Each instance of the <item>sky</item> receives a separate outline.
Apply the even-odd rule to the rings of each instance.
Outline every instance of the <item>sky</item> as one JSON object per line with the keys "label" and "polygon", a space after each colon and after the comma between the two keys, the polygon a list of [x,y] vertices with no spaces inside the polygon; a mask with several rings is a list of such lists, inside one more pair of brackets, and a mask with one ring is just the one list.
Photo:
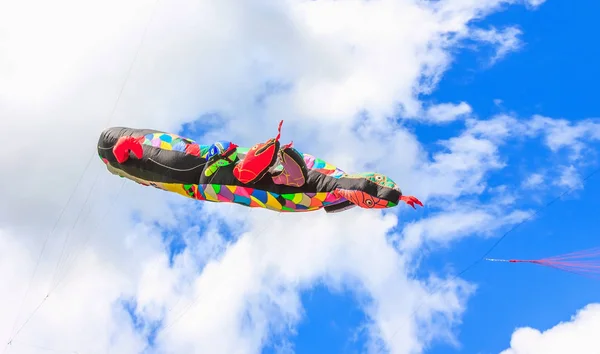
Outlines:
{"label": "sky", "polygon": [[[594,211],[600,206],[600,175],[583,180],[599,167],[600,127],[595,95],[600,49],[593,45],[598,28],[593,18],[600,4],[584,1],[576,7],[555,0],[317,1],[84,0],[0,1],[0,127],[4,133],[0,159],[0,336],[3,353],[430,353],[523,354],[600,352],[600,286],[596,280],[530,264],[475,262],[482,257],[534,259],[597,247]],[[293,140],[296,149],[318,156],[346,171],[377,171],[392,177],[407,195],[416,195],[426,206],[415,210],[405,205],[384,212],[356,208],[342,213],[281,214],[220,203],[200,203],[111,176],[96,155],[99,132],[110,126],[149,128],[182,134],[205,144],[224,138],[246,147],[274,136],[283,118],[282,142]],[[546,204],[567,191],[572,191],[546,208]]]}

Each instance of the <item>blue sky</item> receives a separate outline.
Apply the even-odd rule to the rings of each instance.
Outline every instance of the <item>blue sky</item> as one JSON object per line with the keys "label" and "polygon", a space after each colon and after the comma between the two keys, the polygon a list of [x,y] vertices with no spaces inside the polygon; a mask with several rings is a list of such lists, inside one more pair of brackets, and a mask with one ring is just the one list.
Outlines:
{"label": "blue sky", "polygon": [[[600,48],[591,44],[598,32],[594,14],[600,11],[600,2],[583,2],[575,6],[569,2],[549,1],[534,12],[518,7],[514,7],[485,19],[483,26],[501,23],[516,23],[523,31],[524,48],[489,68],[481,66],[482,54],[466,51],[461,53],[432,96],[433,100],[446,101],[467,100],[477,114],[483,116],[512,111],[523,117],[538,114],[575,121],[599,115],[595,88],[600,77],[600,67],[591,64],[600,61]],[[428,353],[497,353],[504,349],[514,329],[525,325],[546,330],[561,321],[568,320],[574,311],[591,302],[598,301],[600,286],[596,281],[546,268],[529,265],[509,265],[483,262],[465,274],[465,278],[480,285],[480,289],[470,301],[459,330],[460,348],[451,348],[444,344],[433,347]],[[583,191],[575,192],[544,210],[536,217],[509,234],[489,256],[500,258],[540,258],[597,246],[597,225],[593,213],[599,206],[600,186],[597,178],[591,178]],[[439,259],[433,255],[430,265],[434,267],[441,262],[453,262],[459,270],[480,257],[496,240],[469,239],[456,245]],[[534,147],[523,154],[523,149],[510,154],[509,166],[493,177],[498,182],[518,187],[524,175],[504,175],[524,167],[519,161],[525,159],[541,166],[548,162],[540,148]],[[564,191],[557,189],[549,192],[543,199],[546,203]],[[501,99],[504,109],[494,105],[493,99]],[[346,309],[342,309],[335,318],[343,318]],[[311,303],[313,312],[319,311],[318,305]],[[303,342],[303,333],[301,329],[297,341]],[[593,168],[586,168],[582,174],[590,173]],[[323,320],[323,328],[332,318]],[[306,327],[307,339],[312,331]],[[495,233],[495,238],[500,236],[504,231]],[[341,340],[338,349],[345,345]]]}
{"label": "blue sky", "polygon": [[[528,326],[541,330],[552,328],[589,304],[598,303],[599,282],[540,266],[481,262],[457,280],[449,278],[482,256],[525,213],[534,211],[566,190],[556,182],[570,182],[598,168],[599,129],[596,87],[600,74],[595,18],[600,8],[598,2],[484,0],[404,1],[204,1],[149,2],[145,0],[74,2],[0,2],[0,51],[0,115],[0,122],[6,146],[20,148],[0,150],[0,165],[12,167],[0,176],[0,269],[0,283],[12,285],[0,292],[0,338],[11,338],[13,324],[19,325],[47,293],[47,283],[56,273],[69,275],[14,341],[15,350],[38,347],[85,352],[100,348],[114,353],[207,351],[226,354],[243,347],[249,353],[362,353],[384,342],[400,354],[422,349],[426,353],[498,353],[507,348],[534,347],[543,354],[556,344],[555,333],[546,334],[547,344],[517,328]],[[285,120],[282,139],[347,171],[377,170],[388,174],[407,193],[425,200],[425,207],[414,210],[404,205],[383,213],[357,209],[335,215],[317,213],[282,215],[231,205],[196,202],[114,177],[97,158],[95,143],[102,128],[119,125],[182,133],[204,144],[225,138],[245,147],[273,136],[280,118]],[[538,258],[595,247],[600,174],[511,233],[488,256],[499,258]],[[564,351],[600,348],[600,338],[585,325],[570,332]],[[35,257],[65,201],[70,200],[39,264]],[[428,287],[429,275],[443,278],[448,287],[434,294]],[[415,334],[410,311],[421,309],[423,327]],[[40,265],[21,313],[19,309],[35,264]],[[441,79],[429,94],[414,94],[438,74]],[[74,189],[90,154],[94,160],[78,191]],[[498,62],[489,61],[501,47],[511,49]],[[54,136],[52,150],[28,142],[48,141]],[[524,46],[514,52],[515,27]],[[450,33],[465,39],[460,44],[448,40]],[[60,251],[68,232],[64,263]],[[99,181],[92,193],[86,188]]]}
{"label": "blue sky", "polygon": [[[476,50],[463,49],[455,56],[454,61],[434,92],[420,98],[433,103],[467,101],[473,109],[473,113],[483,119],[501,113],[515,114],[524,119],[536,114],[576,121],[597,116],[598,111],[594,88],[600,75],[600,67],[591,64],[600,61],[600,48],[589,44],[594,41],[594,13],[600,10],[600,3],[584,2],[575,7],[565,2],[549,1],[535,11],[516,6],[492,15],[480,23],[480,27],[516,24],[523,32],[524,47],[489,67],[488,61],[492,51],[479,45]],[[525,325],[540,329],[547,329],[568,318],[578,309],[591,302],[598,301],[600,286],[596,281],[543,267],[481,262],[463,276],[480,287],[469,301],[461,325],[457,328],[458,347],[436,342],[425,353],[498,353],[506,347],[515,328]],[[550,207],[509,234],[489,256],[500,258],[540,258],[597,246],[593,213],[600,205],[600,181],[593,177],[582,191],[576,191]],[[297,353],[360,353],[366,343],[366,337],[359,327],[366,318],[352,292],[335,290],[318,284],[301,295],[304,316],[292,336],[273,336],[263,353],[275,353],[289,341]],[[534,168],[551,168],[551,154],[538,140],[531,143],[502,146],[508,166],[491,174],[489,183],[516,189]],[[448,249],[431,253],[420,267],[422,272],[441,271],[451,264],[458,272],[482,256],[509,227],[503,227],[488,239],[470,238],[455,243]],[[454,135],[464,127],[461,123],[451,123],[442,127],[407,123],[416,133],[420,142],[431,152],[438,149],[436,142]],[[528,198],[525,191],[519,202],[535,211],[566,189],[550,189],[541,200]],[[170,254],[181,252],[183,244],[176,231],[168,236],[176,239],[171,245]],[[199,137],[203,130],[192,124],[180,132],[184,135]],[[420,210],[409,219],[426,216],[429,211]],[[584,176],[597,166],[590,166],[580,171]]]}
{"label": "blue sky", "polygon": [[[460,55],[453,68],[447,72],[433,98],[441,100],[467,100],[478,114],[489,115],[504,111],[493,105],[493,99],[501,99],[503,107],[523,117],[538,114],[575,121],[599,116],[595,87],[600,77],[600,67],[591,64],[600,61],[600,47],[592,45],[599,30],[594,14],[600,11],[600,2],[582,2],[575,6],[570,2],[548,1],[533,13],[517,6],[491,16],[484,21],[490,25],[509,22],[518,24],[523,31],[524,48],[488,69],[477,69],[478,55],[466,52]],[[525,325],[540,329],[547,329],[559,322],[568,320],[576,310],[591,302],[598,301],[599,283],[594,280],[533,265],[511,265],[488,263],[481,263],[466,274],[465,278],[480,284],[481,288],[469,302],[460,331],[461,348],[456,350],[443,345],[433,348],[429,353],[497,353],[504,349],[514,328]],[[507,236],[489,256],[500,258],[540,258],[598,246],[597,223],[593,213],[599,207],[600,183],[596,175],[587,182],[584,191],[577,191],[551,206]],[[455,246],[444,259],[455,263],[459,268],[482,255],[496,240],[470,239]],[[542,166],[548,161],[542,156],[539,160],[534,155],[540,153],[539,149],[533,149],[523,154],[523,149],[512,155],[515,167],[509,166],[507,170],[519,169],[518,161],[523,158]],[[505,177],[502,171],[495,180],[518,186],[520,176]],[[565,190],[557,189],[549,192],[544,198],[545,204]],[[596,166],[582,170],[583,175],[591,172]]]}
{"label": "blue sky", "polygon": [[[492,52],[484,46],[477,46],[476,50],[463,49],[455,56],[454,61],[433,93],[421,97],[424,101],[434,103],[467,101],[473,109],[473,114],[483,119],[502,113],[509,113],[525,120],[534,114],[575,121],[596,116],[598,111],[594,96],[596,80],[600,77],[600,67],[590,64],[600,61],[600,50],[589,43],[594,41],[593,14],[600,10],[600,4],[589,2],[575,7],[563,2],[549,1],[535,11],[515,6],[486,18],[479,26],[484,28],[516,23],[523,32],[524,47],[489,67],[488,60]],[[426,349],[426,353],[497,353],[506,348],[515,327],[526,325],[541,329],[549,328],[566,319],[586,304],[598,300],[599,283],[584,278],[532,265],[493,264],[482,262],[465,274],[465,279],[478,285],[479,289],[469,301],[461,324],[457,329],[458,347],[436,342]],[[489,256],[501,258],[532,258],[555,255],[595,246],[595,225],[592,211],[599,206],[600,184],[593,178],[583,192],[579,191],[552,206],[511,233]],[[317,284],[302,293],[303,318],[296,328],[296,334],[271,337],[263,353],[275,353],[289,342],[297,353],[360,353],[366,344],[367,336],[359,329],[365,319],[353,292],[332,290],[323,284]],[[488,181],[492,185],[505,185],[515,190],[535,168],[552,168],[552,154],[537,140],[523,144],[515,141],[502,147],[502,153],[508,166],[491,174]],[[503,227],[488,239],[470,238],[457,242],[447,249],[433,252],[421,263],[419,271],[424,273],[442,271],[450,264],[458,272],[480,257],[508,227]],[[409,124],[430,153],[438,149],[437,141],[456,135],[464,126],[459,122],[438,126]],[[162,232],[166,240],[170,240],[169,257],[172,266],[174,255],[180,254],[185,247],[180,227]],[[561,193],[562,189],[551,189],[540,199],[527,198],[527,191],[522,191],[518,201],[524,206],[536,209]],[[203,133],[203,129],[189,124],[181,134],[197,137]],[[408,218],[417,219],[431,210],[420,210]],[[137,325],[139,321],[128,302],[127,309]],[[221,229],[226,240],[233,240],[229,229]],[[481,202],[491,202],[490,196],[483,195]],[[592,166],[581,171],[584,175],[596,166]],[[263,105],[263,96],[256,104]],[[188,218],[187,223],[196,224]]]}
{"label": "blue sky", "polygon": [[[485,64],[487,57],[485,50],[475,51],[463,50],[429,99],[440,102],[468,101],[477,115],[484,117],[504,112],[514,112],[523,118],[538,114],[575,121],[599,116],[596,87],[600,74],[600,66],[592,64],[600,61],[600,48],[592,44],[599,30],[595,15],[600,9],[599,2],[582,2],[575,6],[568,2],[549,1],[533,12],[521,7],[512,7],[503,12],[491,15],[482,22],[482,27],[513,23],[522,28],[525,47],[488,68]],[[543,267],[482,262],[465,274],[465,278],[478,284],[480,288],[468,304],[458,336],[460,347],[454,348],[444,343],[435,344],[427,353],[497,353],[506,348],[512,333],[517,327],[525,325],[544,330],[569,318],[578,309],[591,302],[597,301],[600,285],[597,281]],[[600,208],[600,182],[597,176],[589,180],[584,191],[577,191],[551,206],[507,236],[489,256],[500,258],[540,258],[597,246],[597,223],[593,213]],[[352,295],[331,292],[325,287],[319,286],[303,295],[306,316],[292,341],[297,353],[359,353],[364,341],[359,335],[355,343],[348,342],[363,318]],[[447,251],[433,254],[422,266],[432,270],[450,261],[459,271],[481,256],[496,240],[470,238],[456,244]],[[494,175],[496,183],[518,186],[523,181],[523,160],[542,166],[547,164],[543,147],[533,146],[526,152],[508,147],[509,166]],[[451,134],[445,128],[420,126],[416,130],[421,142],[434,141]],[[543,198],[544,204],[560,194],[565,189],[554,189]],[[500,237],[508,227],[494,233],[494,237]],[[494,99],[502,99],[501,108],[494,104]],[[542,206],[529,200],[534,209]],[[588,167],[581,172],[588,173],[595,167]]]}

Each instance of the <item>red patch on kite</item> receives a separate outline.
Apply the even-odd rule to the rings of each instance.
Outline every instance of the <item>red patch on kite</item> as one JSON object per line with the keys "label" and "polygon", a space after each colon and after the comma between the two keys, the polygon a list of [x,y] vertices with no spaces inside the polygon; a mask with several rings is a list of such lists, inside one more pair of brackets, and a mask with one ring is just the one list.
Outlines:
{"label": "red patch on kite", "polygon": [[199,145],[194,143],[195,144],[190,144],[186,145],[185,151],[186,153],[187,154],[195,156],[200,156],[200,147]]}
{"label": "red patch on kite", "polygon": [[142,141],[144,140],[144,136],[136,138],[131,136],[122,136],[117,142],[113,148],[113,154],[119,163],[123,163],[129,159],[129,153],[133,152],[135,156],[139,159],[141,159],[143,155]]}
{"label": "red patch on kite", "polygon": [[255,182],[261,179],[266,174],[268,169],[275,163],[280,145],[279,140],[283,121],[280,121],[278,129],[278,135],[274,138],[270,139],[264,143],[257,144],[250,149],[244,159],[235,166],[233,172],[235,177],[241,182],[245,184]]}

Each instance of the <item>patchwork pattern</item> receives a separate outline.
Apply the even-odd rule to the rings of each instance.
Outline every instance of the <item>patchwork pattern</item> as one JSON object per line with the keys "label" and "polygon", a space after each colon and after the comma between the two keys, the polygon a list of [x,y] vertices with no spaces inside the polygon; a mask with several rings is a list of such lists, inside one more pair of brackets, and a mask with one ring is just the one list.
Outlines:
{"label": "patchwork pattern", "polygon": [[334,166],[321,159],[306,153],[302,153],[305,162],[308,169],[312,169],[324,174],[335,178],[339,178],[345,175],[345,172]]}
{"label": "patchwork pattern", "polygon": [[176,193],[180,195],[200,201],[219,202],[229,202],[238,204],[249,207],[258,207],[280,212],[294,212],[315,211],[327,206],[339,203],[345,200],[343,196],[334,191],[330,192],[306,193],[294,193],[280,194],[243,186],[212,184],[183,184],[150,182],[128,174],[122,170],[114,168],[109,164],[107,166],[110,172],[121,177],[127,178],[144,186],[149,186],[166,191]]}
{"label": "patchwork pattern", "polygon": [[217,202],[227,202],[234,203],[249,207],[265,208],[271,210],[281,212],[295,212],[312,211],[320,209],[326,206],[338,203],[344,200],[342,197],[330,192],[310,193],[299,193],[279,194],[262,190],[241,186],[234,186],[214,184],[189,185],[173,184],[151,183],[137,180],[137,182],[146,186],[150,186],[164,190],[177,193],[183,196],[202,201]]}
{"label": "patchwork pattern", "polygon": [[144,136],[144,140],[141,144],[169,151],[179,151],[187,154],[205,158],[209,151],[210,147],[209,145],[200,145],[191,139],[185,138],[175,134],[169,133],[152,133]]}

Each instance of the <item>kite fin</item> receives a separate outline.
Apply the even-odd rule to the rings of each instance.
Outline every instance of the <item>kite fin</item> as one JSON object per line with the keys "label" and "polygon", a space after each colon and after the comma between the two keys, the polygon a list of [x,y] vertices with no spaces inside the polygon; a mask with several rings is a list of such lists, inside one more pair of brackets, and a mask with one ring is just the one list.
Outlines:
{"label": "kite fin", "polygon": [[423,206],[423,205],[421,201],[415,197],[413,196],[401,196],[400,199],[402,201],[409,205],[415,209],[416,209],[415,204],[420,205],[422,208]]}
{"label": "kite fin", "polygon": [[264,143],[260,143],[253,146],[247,153],[243,160],[236,164],[233,171],[234,176],[241,182],[245,184],[255,182],[263,178],[268,171],[268,169],[274,165],[277,159],[280,146],[279,138],[280,138],[283,120],[279,123],[277,136],[268,140]]}
{"label": "kite fin", "polygon": [[290,143],[284,146],[279,152],[279,162],[283,169],[272,174],[272,179],[275,184],[284,185],[295,187],[302,187],[306,181],[308,172],[307,169],[306,164],[302,156],[296,150],[291,147],[293,143]]}
{"label": "kite fin", "polygon": [[113,148],[113,154],[119,163],[123,163],[129,159],[131,151],[140,160],[143,156],[143,152],[142,141],[144,140],[144,136],[136,138],[131,136],[124,136],[119,138],[117,142]]}
{"label": "kite fin", "polygon": [[353,208],[358,206],[347,200],[340,203],[326,206],[325,205],[324,209],[326,213],[337,213],[345,211]]}

